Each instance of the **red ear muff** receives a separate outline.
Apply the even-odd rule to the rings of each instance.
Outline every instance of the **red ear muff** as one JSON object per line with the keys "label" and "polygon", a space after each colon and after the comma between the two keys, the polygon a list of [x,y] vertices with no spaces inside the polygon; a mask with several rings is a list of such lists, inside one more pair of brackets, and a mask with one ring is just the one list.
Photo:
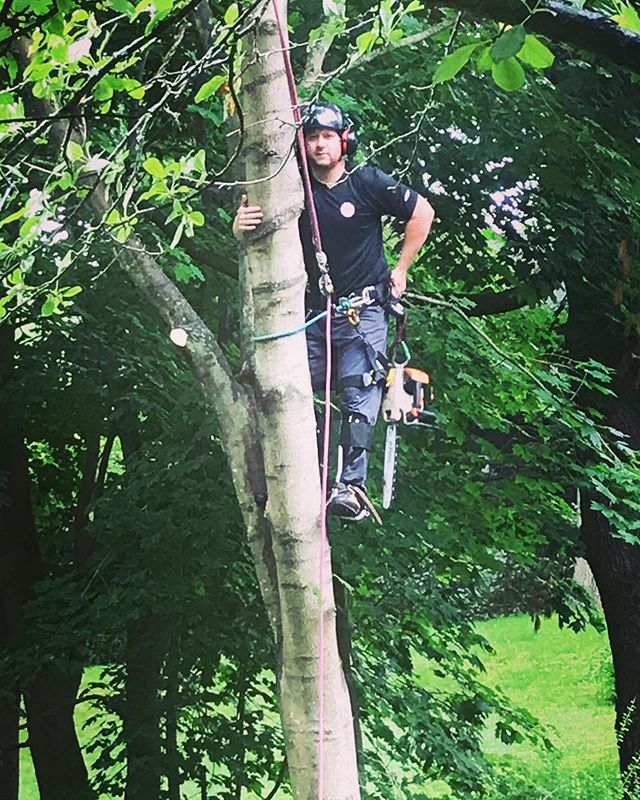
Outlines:
{"label": "red ear muff", "polygon": [[342,154],[344,156],[351,156],[356,152],[358,141],[354,131],[351,127],[347,127],[341,132]]}
{"label": "red ear muff", "polygon": [[343,156],[347,155],[349,148],[349,136],[351,132],[349,128],[345,128],[340,134],[341,138],[341,150]]}

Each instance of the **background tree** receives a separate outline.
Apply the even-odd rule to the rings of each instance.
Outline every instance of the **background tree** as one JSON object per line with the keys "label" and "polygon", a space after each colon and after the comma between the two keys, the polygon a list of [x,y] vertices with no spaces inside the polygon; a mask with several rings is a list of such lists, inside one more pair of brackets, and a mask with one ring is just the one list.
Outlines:
{"label": "background tree", "polygon": [[[2,395],[25,413],[39,547],[47,557],[25,605],[32,633],[6,657],[10,735],[15,742],[15,685],[25,691],[50,654],[71,683],[85,664],[112,660],[102,733],[96,741],[99,789],[140,797],[176,796],[181,779],[209,783],[213,764],[224,764],[221,793],[238,797],[242,787],[281,777],[267,755],[283,748],[260,706],[262,665],[270,663],[279,671],[285,721],[302,699],[307,727],[314,724],[316,693],[288,692],[288,667],[302,659],[313,685],[317,618],[316,575],[295,565],[317,560],[317,484],[311,403],[302,337],[253,348],[252,335],[296,326],[304,281],[294,223],[302,199],[290,155],[293,136],[277,40],[262,7],[188,3],[37,6],[3,6],[3,62],[9,89],[0,96],[6,158],[2,307],[19,335],[6,370],[16,375]],[[503,700],[480,685],[476,635],[461,613],[451,584],[471,584],[509,550],[519,559],[571,559],[580,549],[575,526],[574,487],[601,493],[582,518],[591,526],[592,561],[610,591],[610,619],[621,608],[611,564],[634,565],[635,443],[609,430],[633,433],[633,371],[634,296],[628,291],[638,222],[629,210],[638,176],[634,144],[604,120],[605,108],[634,122],[631,79],[603,64],[588,66],[564,49],[551,69],[552,53],[522,28],[480,24],[450,12],[390,3],[351,9],[301,4],[290,10],[296,66],[309,92],[320,86],[357,118],[368,149],[389,169],[433,194],[441,224],[413,279],[430,313],[414,336],[414,353],[428,359],[437,378],[441,432],[427,440],[415,433],[402,450],[401,514],[389,515],[383,541],[368,527],[334,539],[341,618],[348,603],[352,630],[340,629],[340,647],[351,688],[351,706],[339,672],[337,642],[329,641],[345,737],[335,744],[348,763],[350,785],[335,768],[342,796],[356,795],[351,711],[363,725],[361,762],[369,795],[392,796],[385,757],[403,752],[405,792],[416,794],[425,776],[444,776],[463,797],[482,791],[482,725]],[[237,143],[243,143],[252,195],[269,210],[265,235],[252,242],[241,269],[239,309],[230,283],[229,184],[238,175],[224,166]],[[224,590],[210,565],[241,564],[228,479],[212,468],[225,451],[277,648],[271,654],[255,615],[255,586],[243,568]],[[293,790],[301,798],[313,792],[315,744],[285,723]],[[435,704],[411,680],[412,652],[425,652],[456,680]],[[620,721],[636,691],[622,649],[616,660]],[[521,736],[531,720],[513,713],[497,725],[506,741]],[[556,595],[565,620],[579,627],[587,616],[578,603]],[[169,329],[186,331],[188,373],[167,339]],[[622,744],[623,769],[636,753],[633,721]],[[42,796],[69,796],[69,786],[41,779]],[[241,647],[224,635],[242,609]],[[214,704],[226,688],[234,696],[235,717]],[[610,325],[616,349],[589,337]],[[75,691],[67,693],[61,723],[70,726]],[[473,322],[474,314],[510,310],[510,316]],[[596,199],[588,221],[581,221],[585,194]],[[8,759],[7,785],[15,785],[15,760]],[[22,525],[15,534],[35,542],[33,529]],[[119,266],[136,289],[123,290]],[[190,732],[189,746],[180,745],[179,729]],[[637,606],[628,590],[624,614]],[[4,609],[12,591],[3,577]],[[193,400],[198,383],[206,406]],[[193,504],[207,511],[196,521]]]}

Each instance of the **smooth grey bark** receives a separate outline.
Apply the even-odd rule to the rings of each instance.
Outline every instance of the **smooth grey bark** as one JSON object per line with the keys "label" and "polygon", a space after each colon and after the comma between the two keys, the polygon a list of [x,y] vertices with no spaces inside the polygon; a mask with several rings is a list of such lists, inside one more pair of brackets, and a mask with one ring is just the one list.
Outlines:
{"label": "smooth grey bark", "polygon": [[[321,499],[313,407],[305,338],[302,333],[257,343],[250,357],[262,439],[268,500],[265,512],[272,526],[282,638],[282,652],[279,679],[282,715],[291,783],[296,800],[312,800],[318,793],[318,752],[320,740],[325,752],[324,800],[353,800],[359,796],[354,727],[348,691],[338,650],[329,548],[324,549],[323,607],[319,608],[320,532]],[[293,153],[295,129],[278,33],[271,3],[255,27],[255,41],[249,45],[256,57],[244,76],[243,93],[246,120],[246,177],[252,201],[262,206],[266,213],[263,224],[248,240],[243,262],[243,283],[249,296],[250,327],[259,334],[297,329],[304,322],[304,295],[306,279],[297,227],[303,199],[301,183]],[[324,664],[325,730],[319,731],[319,667]],[[324,653],[319,652],[319,628],[322,619],[325,635]],[[280,2],[282,18],[286,20],[286,2]]]}

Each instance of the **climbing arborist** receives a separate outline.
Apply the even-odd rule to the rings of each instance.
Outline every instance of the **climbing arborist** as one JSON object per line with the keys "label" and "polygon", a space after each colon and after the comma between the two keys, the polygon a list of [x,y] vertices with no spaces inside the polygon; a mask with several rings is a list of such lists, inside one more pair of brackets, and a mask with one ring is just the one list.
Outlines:
{"label": "climbing arborist", "polygon": [[[338,106],[327,102],[314,102],[303,116],[305,148],[311,170],[313,197],[332,284],[335,312],[332,323],[333,362],[334,366],[333,385],[340,394],[342,414],[341,444],[344,454],[343,468],[330,496],[328,508],[335,515],[357,521],[368,515],[364,489],[374,427],[379,411],[385,371],[389,299],[399,297],[405,292],[408,269],[427,237],[435,213],[425,198],[375,167],[354,165],[346,159],[354,154],[358,144],[352,120]],[[306,268],[309,276],[306,298],[308,319],[322,311],[326,303],[319,286],[319,269],[313,245],[308,207],[298,221]],[[307,328],[307,346],[313,390],[317,392],[324,390],[326,364],[325,325],[321,319]],[[384,253],[382,235],[382,217],[388,215],[407,221],[400,257],[391,271]],[[242,204],[238,209],[232,228],[236,236],[255,229],[264,217],[259,206]]]}

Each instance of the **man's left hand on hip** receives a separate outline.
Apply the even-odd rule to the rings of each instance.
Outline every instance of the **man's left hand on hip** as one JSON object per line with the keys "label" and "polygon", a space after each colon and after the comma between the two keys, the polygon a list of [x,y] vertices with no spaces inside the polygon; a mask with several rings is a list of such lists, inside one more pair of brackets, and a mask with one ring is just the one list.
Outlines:
{"label": "man's left hand on hip", "polygon": [[389,280],[392,295],[399,299],[406,290],[407,284],[407,276],[406,271],[398,267],[392,270]]}

